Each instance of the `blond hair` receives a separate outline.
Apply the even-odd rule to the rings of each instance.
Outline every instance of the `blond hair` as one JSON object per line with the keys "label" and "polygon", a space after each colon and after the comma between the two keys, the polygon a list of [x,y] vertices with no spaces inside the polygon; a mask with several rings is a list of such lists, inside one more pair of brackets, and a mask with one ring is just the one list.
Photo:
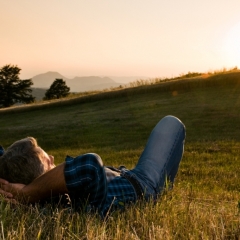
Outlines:
{"label": "blond hair", "polygon": [[15,183],[19,183],[28,184],[41,175],[45,172],[44,167],[41,160],[41,156],[42,152],[37,143],[36,139],[32,137],[28,137],[17,141],[12,144],[0,158],[0,178],[6,179],[10,182]]}

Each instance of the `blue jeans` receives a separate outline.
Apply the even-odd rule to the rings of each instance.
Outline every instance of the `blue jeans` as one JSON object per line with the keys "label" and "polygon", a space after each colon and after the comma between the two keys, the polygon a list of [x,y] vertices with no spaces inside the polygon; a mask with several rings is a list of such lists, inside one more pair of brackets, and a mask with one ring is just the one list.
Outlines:
{"label": "blue jeans", "polygon": [[152,131],[145,148],[135,168],[129,171],[129,175],[135,175],[135,177],[139,182],[144,192],[146,201],[151,197],[156,198],[159,193],[163,190],[167,179],[173,184],[176,175],[178,170],[180,161],[181,161],[184,149],[185,131],[185,127],[181,121],[177,118],[173,116],[166,116],[158,122],[158,123]]}
{"label": "blue jeans", "polygon": [[[185,134],[185,128],[182,122],[174,116],[165,116],[154,128],[149,138],[146,146],[135,168],[131,170],[124,169],[126,174],[136,179],[141,186],[146,200],[150,198],[156,198],[164,188],[166,178],[173,183],[176,174],[183,154]],[[137,200],[136,192],[130,182],[124,177],[116,177],[108,184],[106,180],[106,175],[101,158],[97,154],[89,153],[74,158],[67,156],[66,158],[65,173],[65,178],[70,197],[72,201],[77,208],[81,206],[84,203],[88,202],[91,206],[100,210],[103,216],[107,213],[109,208],[119,208],[127,203],[131,203]]]}

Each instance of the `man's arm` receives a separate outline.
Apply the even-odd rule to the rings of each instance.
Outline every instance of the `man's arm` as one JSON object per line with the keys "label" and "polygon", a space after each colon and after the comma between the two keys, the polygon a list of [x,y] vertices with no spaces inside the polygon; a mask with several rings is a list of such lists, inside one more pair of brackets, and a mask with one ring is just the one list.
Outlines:
{"label": "man's arm", "polygon": [[33,203],[59,194],[68,193],[68,190],[66,186],[65,178],[64,173],[65,163],[62,163],[56,167],[37,178],[32,182],[26,186],[22,184],[13,184],[9,183],[1,185],[1,189],[5,191],[5,192],[9,194],[12,194],[13,198],[21,202]]}

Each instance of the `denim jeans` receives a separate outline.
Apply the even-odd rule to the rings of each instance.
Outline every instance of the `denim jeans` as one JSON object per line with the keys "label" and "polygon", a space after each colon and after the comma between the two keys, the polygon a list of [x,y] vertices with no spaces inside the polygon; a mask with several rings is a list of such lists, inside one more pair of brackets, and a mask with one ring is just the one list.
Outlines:
{"label": "denim jeans", "polygon": [[145,199],[148,200],[151,196],[154,200],[158,195],[163,190],[165,186],[166,180],[170,181],[173,184],[176,175],[178,170],[180,161],[181,161],[184,149],[185,133],[185,127],[181,121],[177,118],[173,116],[166,116],[158,122],[158,123],[152,131],[148,140],[145,148],[139,159],[139,160],[135,168],[129,171],[129,175],[135,175],[136,180],[139,182],[144,192]]}
{"label": "denim jeans", "polygon": [[[118,176],[108,183],[107,184],[105,170],[101,158],[97,154],[89,153],[74,158],[67,156],[66,159],[66,164],[64,173],[67,187],[72,201],[77,208],[81,206],[83,202],[88,202],[94,209],[97,208],[100,210],[102,217],[106,215],[109,209],[122,208],[126,204],[135,202],[138,199],[133,185],[124,177]],[[124,168],[120,171],[125,171],[125,173],[137,180],[143,190],[145,199],[156,198],[160,192],[164,189],[165,180],[168,179],[173,183],[176,174],[183,154],[185,134],[185,128],[182,122],[174,116],[166,116],[156,125],[151,134],[144,150],[135,168],[131,170],[128,170]]]}

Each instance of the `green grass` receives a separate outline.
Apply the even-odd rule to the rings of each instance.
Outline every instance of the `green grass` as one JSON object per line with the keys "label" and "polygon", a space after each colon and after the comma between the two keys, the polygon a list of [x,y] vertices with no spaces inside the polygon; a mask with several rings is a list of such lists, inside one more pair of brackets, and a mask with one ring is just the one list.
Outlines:
{"label": "green grass", "polygon": [[74,156],[88,152],[96,152],[101,156],[105,164],[117,166],[123,164],[130,168],[134,166],[143,149],[150,132],[157,122],[165,115],[174,115],[178,117],[185,123],[187,133],[184,156],[177,177],[174,189],[162,195],[156,205],[149,203],[141,203],[128,207],[127,211],[113,214],[106,222],[102,222],[98,216],[92,216],[81,213],[70,214],[61,210],[44,215],[38,208],[20,207],[13,211],[8,204],[1,202],[0,219],[0,238],[5,239],[238,239],[240,235],[240,215],[239,210],[240,192],[240,171],[240,72],[233,72],[214,75],[207,78],[198,77],[125,89],[92,95],[66,101],[55,102],[51,104],[37,105],[21,108],[12,108],[0,111],[0,143],[5,147],[9,146],[13,141],[28,136],[33,136],[37,138],[40,145],[49,153],[54,155],[56,163],[61,163],[67,154]]}

